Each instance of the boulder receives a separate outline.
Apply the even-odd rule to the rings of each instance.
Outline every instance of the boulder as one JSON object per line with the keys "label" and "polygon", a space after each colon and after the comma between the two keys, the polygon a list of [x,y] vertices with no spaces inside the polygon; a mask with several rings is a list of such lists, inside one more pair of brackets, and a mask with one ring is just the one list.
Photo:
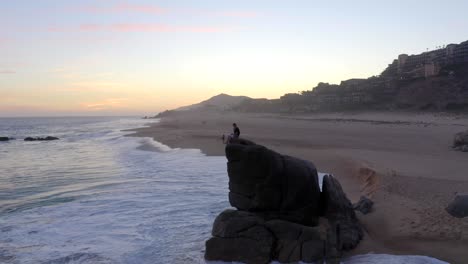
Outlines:
{"label": "boulder", "polygon": [[457,194],[453,201],[450,203],[446,209],[447,212],[453,216],[459,218],[463,218],[468,216],[468,194]]}
{"label": "boulder", "polygon": [[59,138],[50,136],[46,136],[48,137],[43,138],[45,137],[28,137],[23,140],[25,141],[46,141],[59,140]]}
{"label": "boulder", "polygon": [[367,213],[371,212],[374,202],[365,196],[361,196],[360,200],[355,204],[353,206],[354,210],[360,211],[360,212],[364,214],[369,214]]}
{"label": "boulder", "polygon": [[363,236],[363,230],[355,214],[352,204],[346,196],[339,182],[332,175],[325,175],[323,179],[322,188],[321,206],[323,215],[328,219],[332,226],[335,226],[338,239],[338,250],[349,250],[357,246],[357,245]]}
{"label": "boulder", "polygon": [[311,227],[293,223],[282,220],[270,220],[265,223],[265,226],[274,234],[275,240],[273,251],[273,259],[278,261],[281,263],[295,263],[300,261],[309,263],[318,261],[324,259],[325,249],[325,236],[320,231],[319,227]]}
{"label": "boulder", "polygon": [[11,139],[8,137],[0,137],[0,141],[8,141]]}
{"label": "boulder", "polygon": [[227,167],[229,178],[229,200],[232,206],[240,210],[255,212],[261,212],[265,215],[274,218],[312,226],[317,224],[320,211],[319,206],[320,192],[317,171],[314,165],[307,161],[277,153],[265,147],[243,139],[236,139],[226,146]]}
{"label": "boulder", "polygon": [[272,257],[272,252],[274,241],[273,235],[264,225],[264,221],[261,217],[251,213],[232,210],[225,210],[217,217],[213,225],[212,233],[213,237],[209,239],[206,243],[205,259],[210,261],[234,261],[246,263],[260,264],[269,263]]}
{"label": "boulder", "polygon": [[235,261],[246,263],[269,263],[273,260],[277,260],[282,263],[302,262],[315,262],[324,258],[325,250],[325,242],[324,237],[318,227],[310,227],[281,220],[266,220],[259,214],[234,210],[225,210],[215,220],[212,233],[213,237],[206,242],[205,260],[224,261],[230,262]]}
{"label": "boulder", "polygon": [[[229,201],[237,210],[224,210],[213,223],[212,236],[206,243],[205,260],[251,263],[270,263],[273,259],[283,263],[311,262],[320,263],[325,260],[329,263],[340,263],[342,251],[354,248],[362,238],[363,231],[352,206],[338,181],[330,175],[324,176],[321,193],[319,187],[317,171],[312,163],[296,158],[280,154],[245,139],[233,139],[226,147],[226,152],[229,181]],[[363,210],[370,210],[373,202],[367,199],[361,202]],[[329,221],[320,225],[318,220],[321,215]]]}
{"label": "boulder", "polygon": [[468,152],[468,145],[464,145],[460,147],[460,150],[463,152]]}
{"label": "boulder", "polygon": [[454,138],[453,145],[454,148],[460,147],[461,146],[468,145],[468,131],[464,131],[464,132],[457,133]]}

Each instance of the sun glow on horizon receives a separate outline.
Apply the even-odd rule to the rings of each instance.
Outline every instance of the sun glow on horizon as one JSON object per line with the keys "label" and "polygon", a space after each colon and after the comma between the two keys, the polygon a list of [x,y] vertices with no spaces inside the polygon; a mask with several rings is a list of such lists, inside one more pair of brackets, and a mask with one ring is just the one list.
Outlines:
{"label": "sun glow on horizon", "polygon": [[[189,3],[180,0],[170,1],[98,1],[84,0],[71,3],[46,0],[39,3],[35,1],[5,2],[1,8],[3,25],[0,30],[0,116],[35,115],[98,115],[127,114],[150,115],[161,111],[195,103],[221,93],[273,99],[287,93],[309,90],[320,82],[338,83],[342,80],[353,78],[365,78],[378,74],[401,53],[418,53],[436,45],[462,42],[465,32],[459,25],[468,23],[468,17],[464,16],[461,7],[450,11],[452,15],[440,18],[438,25],[431,28],[424,26],[430,22],[430,13],[439,14],[447,7],[422,6],[404,2],[405,9],[401,10],[395,7],[401,5],[366,1],[355,3],[340,1],[333,3],[313,3],[309,1],[299,1],[293,5],[278,1],[239,1],[230,3],[211,0],[205,0]],[[424,9],[416,24],[414,9]],[[412,31],[401,30],[408,24],[414,24]],[[400,16],[395,21],[394,12]]]}

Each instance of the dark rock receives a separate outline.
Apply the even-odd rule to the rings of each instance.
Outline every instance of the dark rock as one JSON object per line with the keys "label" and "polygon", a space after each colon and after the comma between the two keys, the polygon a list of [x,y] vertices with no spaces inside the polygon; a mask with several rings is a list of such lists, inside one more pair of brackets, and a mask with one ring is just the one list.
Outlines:
{"label": "dark rock", "polygon": [[338,250],[349,250],[357,246],[357,245],[363,236],[363,230],[355,214],[352,204],[346,196],[339,182],[331,175],[326,175],[323,179],[321,204],[324,216],[329,220],[332,226],[336,226],[336,231],[338,239]]}
{"label": "dark rock", "polygon": [[212,234],[213,236],[218,237],[230,238],[238,236],[238,233],[248,229],[256,225],[260,225],[264,223],[264,220],[259,216],[248,212],[244,212],[235,210],[224,210],[221,214],[217,216],[213,225]]}
{"label": "dark rock", "polygon": [[8,141],[11,139],[8,137],[0,137],[0,141]]}
{"label": "dark rock", "polygon": [[354,210],[355,210],[359,211],[364,214],[369,214],[367,213],[371,212],[374,202],[368,198],[364,196],[361,196],[360,200],[355,204],[353,206]]}
{"label": "dark rock", "polygon": [[230,191],[229,198],[230,204],[240,210],[256,212],[262,212],[266,214],[275,215],[276,218],[307,225],[316,225],[319,217],[319,206],[320,192],[316,168],[312,163],[296,158],[282,155],[250,141],[242,139],[236,139],[226,146],[226,152]]}
{"label": "dark rock", "polygon": [[289,222],[281,220],[272,220],[265,223],[266,227],[273,233],[276,240],[274,251],[274,259],[279,261],[281,263],[287,263],[303,261],[304,262],[314,262],[323,259],[325,250],[325,238],[321,236],[320,232],[318,227],[310,227]]}
{"label": "dark rock", "polygon": [[460,150],[463,152],[468,152],[468,145],[465,145],[461,146]]}
{"label": "dark rock", "polygon": [[44,138],[42,137],[28,137],[23,140],[25,141],[46,141],[59,140],[59,138],[50,136],[48,136]]}
{"label": "dark rock", "polygon": [[468,194],[457,194],[453,201],[450,203],[446,209],[447,212],[453,216],[459,218],[463,218],[468,216]]}
{"label": "dark rock", "polygon": [[325,251],[325,242],[324,238],[319,231],[318,227],[310,227],[281,220],[265,220],[260,214],[233,210],[225,210],[216,219],[213,226],[213,238],[209,239],[206,243],[205,259],[231,262],[236,261],[247,263],[269,263],[273,260],[277,260],[283,263],[300,262],[298,261],[311,262],[323,259]]}
{"label": "dark rock", "polygon": [[247,263],[260,263],[258,264],[268,263],[271,261],[274,239],[273,235],[264,225],[264,219],[251,213],[232,210],[226,210],[219,215],[214,222],[212,234],[214,236],[206,242],[205,260],[229,261],[230,262],[235,261]]}
{"label": "dark rock", "polygon": [[468,145],[468,131],[464,131],[464,132],[457,133],[454,138],[453,145],[454,148],[461,146]]}
{"label": "dark rock", "polygon": [[327,231],[326,237],[325,254],[325,262],[328,264],[340,264],[341,260],[342,254],[340,249],[341,247],[339,243],[339,227],[336,225],[332,225]]}
{"label": "dark rock", "polygon": [[[319,189],[317,172],[313,164],[303,160],[279,154],[245,139],[233,139],[226,147],[226,152],[229,181],[229,198],[231,205],[240,210],[226,210],[219,215],[214,222],[212,232],[213,237],[206,242],[205,259],[231,262],[235,261],[247,263],[269,263],[274,259],[282,263],[313,262],[321,263],[324,259],[329,263],[340,263],[342,251],[354,248],[362,238],[363,231],[352,206],[338,181],[330,175],[323,177],[322,194]],[[372,201],[363,198],[357,207],[370,212]],[[328,219],[328,224],[317,226],[320,215]]]}

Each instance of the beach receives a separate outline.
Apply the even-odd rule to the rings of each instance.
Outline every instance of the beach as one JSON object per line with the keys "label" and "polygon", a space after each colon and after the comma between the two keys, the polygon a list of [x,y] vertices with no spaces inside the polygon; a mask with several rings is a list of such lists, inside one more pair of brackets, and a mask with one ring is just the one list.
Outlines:
{"label": "beach", "polygon": [[453,136],[457,133],[468,129],[467,117],[448,114],[388,113],[344,113],[283,115],[277,114],[247,114],[228,112],[206,112],[188,111],[162,118],[160,122],[136,130],[131,136],[150,137],[172,148],[199,149],[208,156],[224,156],[224,145],[220,137],[231,132],[233,121],[239,125],[242,137],[263,145],[278,152],[308,160],[314,163],[320,172],[332,173],[341,183],[351,202],[357,202],[362,195],[370,197],[375,203],[373,212],[366,215],[357,213],[366,231],[365,239],[352,251],[346,254],[351,255],[373,252],[380,253],[422,255],[430,256],[453,263],[465,263],[468,243],[468,219],[457,219],[446,213],[445,208],[457,193],[468,192],[468,154],[455,151],[451,148]]}

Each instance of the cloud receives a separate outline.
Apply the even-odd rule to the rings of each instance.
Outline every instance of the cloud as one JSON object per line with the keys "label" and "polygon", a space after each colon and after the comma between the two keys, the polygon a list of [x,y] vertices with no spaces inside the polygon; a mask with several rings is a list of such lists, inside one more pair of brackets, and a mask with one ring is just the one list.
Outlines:
{"label": "cloud", "polygon": [[48,30],[50,32],[54,32],[58,33],[65,32],[121,32],[125,33],[136,32],[147,32],[164,33],[177,32],[200,33],[215,33],[233,31],[234,28],[223,27],[203,26],[175,26],[164,24],[146,24],[124,23],[119,24],[104,25],[92,24],[82,24],[75,28],[49,27]]}
{"label": "cloud", "polygon": [[160,6],[147,4],[117,3],[119,4],[110,4],[106,6],[90,6],[80,7],[76,9],[81,12],[92,13],[128,13],[151,14],[151,15],[158,14],[158,15],[165,14],[179,14],[188,15],[211,16],[231,17],[242,18],[250,18],[259,16],[259,13],[254,11],[223,11],[203,10],[195,9],[173,8],[165,8]]}
{"label": "cloud", "polygon": [[0,70],[0,74],[15,74],[16,72],[17,71],[9,70]]}
{"label": "cloud", "polygon": [[82,7],[78,9],[78,10],[90,13],[135,13],[156,14],[160,14],[167,13],[168,9],[153,5],[143,5],[124,3],[119,4],[115,4],[110,6],[101,7],[93,6]]}
{"label": "cloud", "polygon": [[110,27],[111,31],[124,32],[188,32],[207,33],[211,33],[228,31],[228,29],[220,27],[200,26],[173,26],[161,24],[115,24]]}
{"label": "cloud", "polygon": [[[117,88],[124,88],[128,87],[128,85],[121,83],[117,82],[105,81],[79,81],[81,82],[77,82],[71,83],[69,87],[61,89],[59,90],[66,91],[85,91],[104,90],[109,90]],[[76,77],[79,75],[74,75],[71,77]]]}

